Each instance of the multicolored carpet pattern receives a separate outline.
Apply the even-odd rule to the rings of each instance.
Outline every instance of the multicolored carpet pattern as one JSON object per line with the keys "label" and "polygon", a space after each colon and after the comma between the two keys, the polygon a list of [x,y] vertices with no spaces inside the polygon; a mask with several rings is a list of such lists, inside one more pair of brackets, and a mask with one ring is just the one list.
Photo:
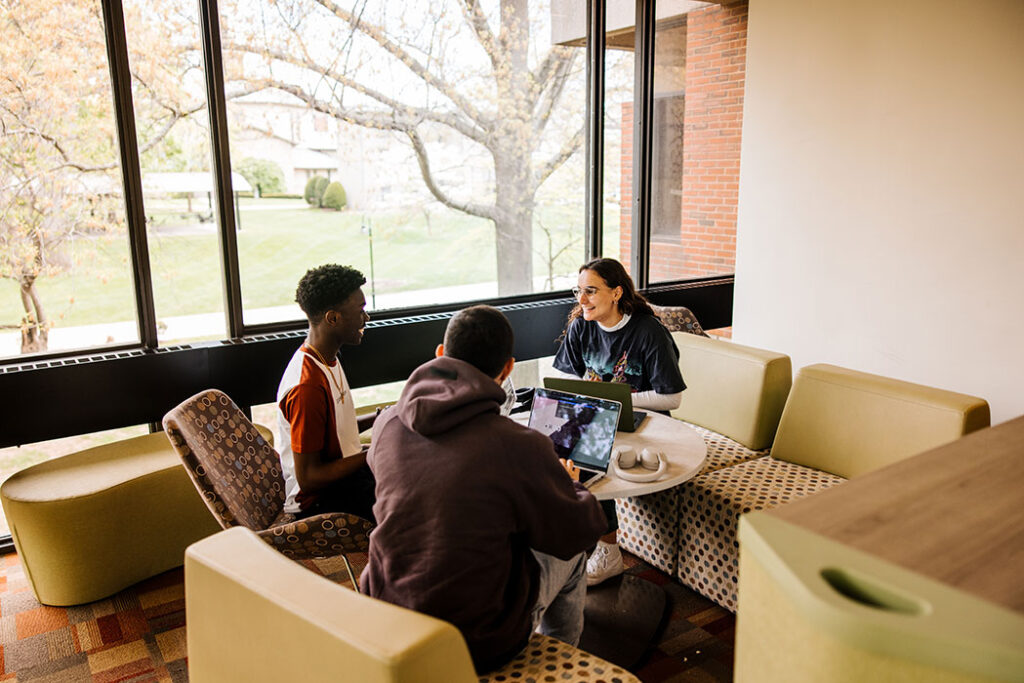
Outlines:
{"label": "multicolored carpet pattern", "polygon": [[[0,556],[0,682],[67,683],[127,683],[184,682],[188,680],[186,649],[183,570],[179,568],[144,581],[103,601],[67,608],[42,607],[33,596],[16,554]],[[627,573],[662,586],[668,594],[670,615],[654,649],[639,663],[635,674],[648,683],[731,681],[735,618],[732,614],[683,587],[658,570],[625,553]],[[305,566],[340,583],[348,577],[339,559],[307,561]],[[366,558],[353,558],[353,570],[359,573]]]}

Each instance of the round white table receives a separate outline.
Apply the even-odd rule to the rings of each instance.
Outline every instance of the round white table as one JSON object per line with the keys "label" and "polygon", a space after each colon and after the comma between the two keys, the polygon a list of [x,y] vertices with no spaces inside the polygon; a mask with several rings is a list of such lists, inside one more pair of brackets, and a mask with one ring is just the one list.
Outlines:
{"label": "round white table", "polygon": [[[703,467],[706,457],[706,445],[702,437],[693,429],[681,421],[658,413],[648,412],[647,417],[635,433],[616,431],[615,446],[631,446],[639,454],[643,448],[663,452],[668,462],[667,471],[655,481],[639,483],[627,481],[616,476],[614,468],[610,467],[605,477],[589,488],[598,500],[645,495],[677,486],[697,475]],[[636,467],[636,473],[647,473],[643,468]]]}
{"label": "round white table", "polygon": [[[598,500],[645,495],[673,487],[685,482],[699,473],[706,459],[706,445],[702,437],[688,425],[671,417],[649,411],[641,426],[634,432],[616,431],[614,446],[632,446],[638,454],[644,447],[664,453],[668,463],[667,471],[655,481],[639,483],[627,481],[616,476],[614,469],[610,466],[605,477],[591,486],[590,490]],[[512,417],[525,425],[528,420],[529,413],[525,412]],[[646,473],[644,469],[637,467],[635,472]]]}

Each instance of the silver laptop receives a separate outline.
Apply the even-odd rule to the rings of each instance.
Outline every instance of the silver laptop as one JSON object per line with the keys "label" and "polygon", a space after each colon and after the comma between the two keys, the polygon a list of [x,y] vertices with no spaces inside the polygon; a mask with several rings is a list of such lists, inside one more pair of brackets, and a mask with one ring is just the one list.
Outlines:
{"label": "silver laptop", "polygon": [[542,382],[546,388],[619,402],[622,406],[618,426],[618,431],[632,432],[639,428],[648,413],[638,410],[632,410],[632,389],[627,383],[617,382],[610,382],[554,377],[545,377]]}
{"label": "silver laptop", "polygon": [[580,481],[589,486],[597,482],[607,472],[622,404],[615,401],[569,393],[545,388],[537,388],[534,394],[528,426],[548,436],[554,445],[559,457],[569,459],[581,470]]}

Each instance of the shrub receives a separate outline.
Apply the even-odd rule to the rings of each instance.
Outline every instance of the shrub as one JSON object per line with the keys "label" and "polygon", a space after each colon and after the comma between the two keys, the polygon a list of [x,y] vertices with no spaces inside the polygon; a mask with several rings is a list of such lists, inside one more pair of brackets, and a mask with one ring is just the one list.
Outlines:
{"label": "shrub", "polygon": [[262,196],[267,193],[283,192],[285,188],[285,180],[283,171],[277,163],[270,160],[248,157],[243,159],[234,165],[234,170],[244,177],[258,195]]}
{"label": "shrub", "polygon": [[324,192],[322,199],[322,206],[325,208],[340,210],[346,206],[347,202],[346,192],[340,182],[331,182]]}
{"label": "shrub", "polygon": [[310,178],[306,184],[303,195],[306,202],[310,205],[319,208],[322,204],[322,198],[325,190],[329,183],[328,179],[322,176],[317,175]]}
{"label": "shrub", "polygon": [[323,196],[330,183],[327,177],[318,177],[315,184],[315,192],[318,202],[318,206],[323,207]]}

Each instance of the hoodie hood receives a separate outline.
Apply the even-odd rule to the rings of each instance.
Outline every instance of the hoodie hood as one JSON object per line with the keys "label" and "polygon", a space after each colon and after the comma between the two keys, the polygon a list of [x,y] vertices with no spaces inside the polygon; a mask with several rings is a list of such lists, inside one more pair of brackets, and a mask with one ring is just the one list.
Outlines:
{"label": "hoodie hood", "polygon": [[398,418],[407,428],[424,436],[428,436],[449,431],[455,427],[484,413],[498,414],[507,395],[494,380],[467,362],[448,357],[440,357],[427,362],[416,369],[410,377],[397,404]]}

